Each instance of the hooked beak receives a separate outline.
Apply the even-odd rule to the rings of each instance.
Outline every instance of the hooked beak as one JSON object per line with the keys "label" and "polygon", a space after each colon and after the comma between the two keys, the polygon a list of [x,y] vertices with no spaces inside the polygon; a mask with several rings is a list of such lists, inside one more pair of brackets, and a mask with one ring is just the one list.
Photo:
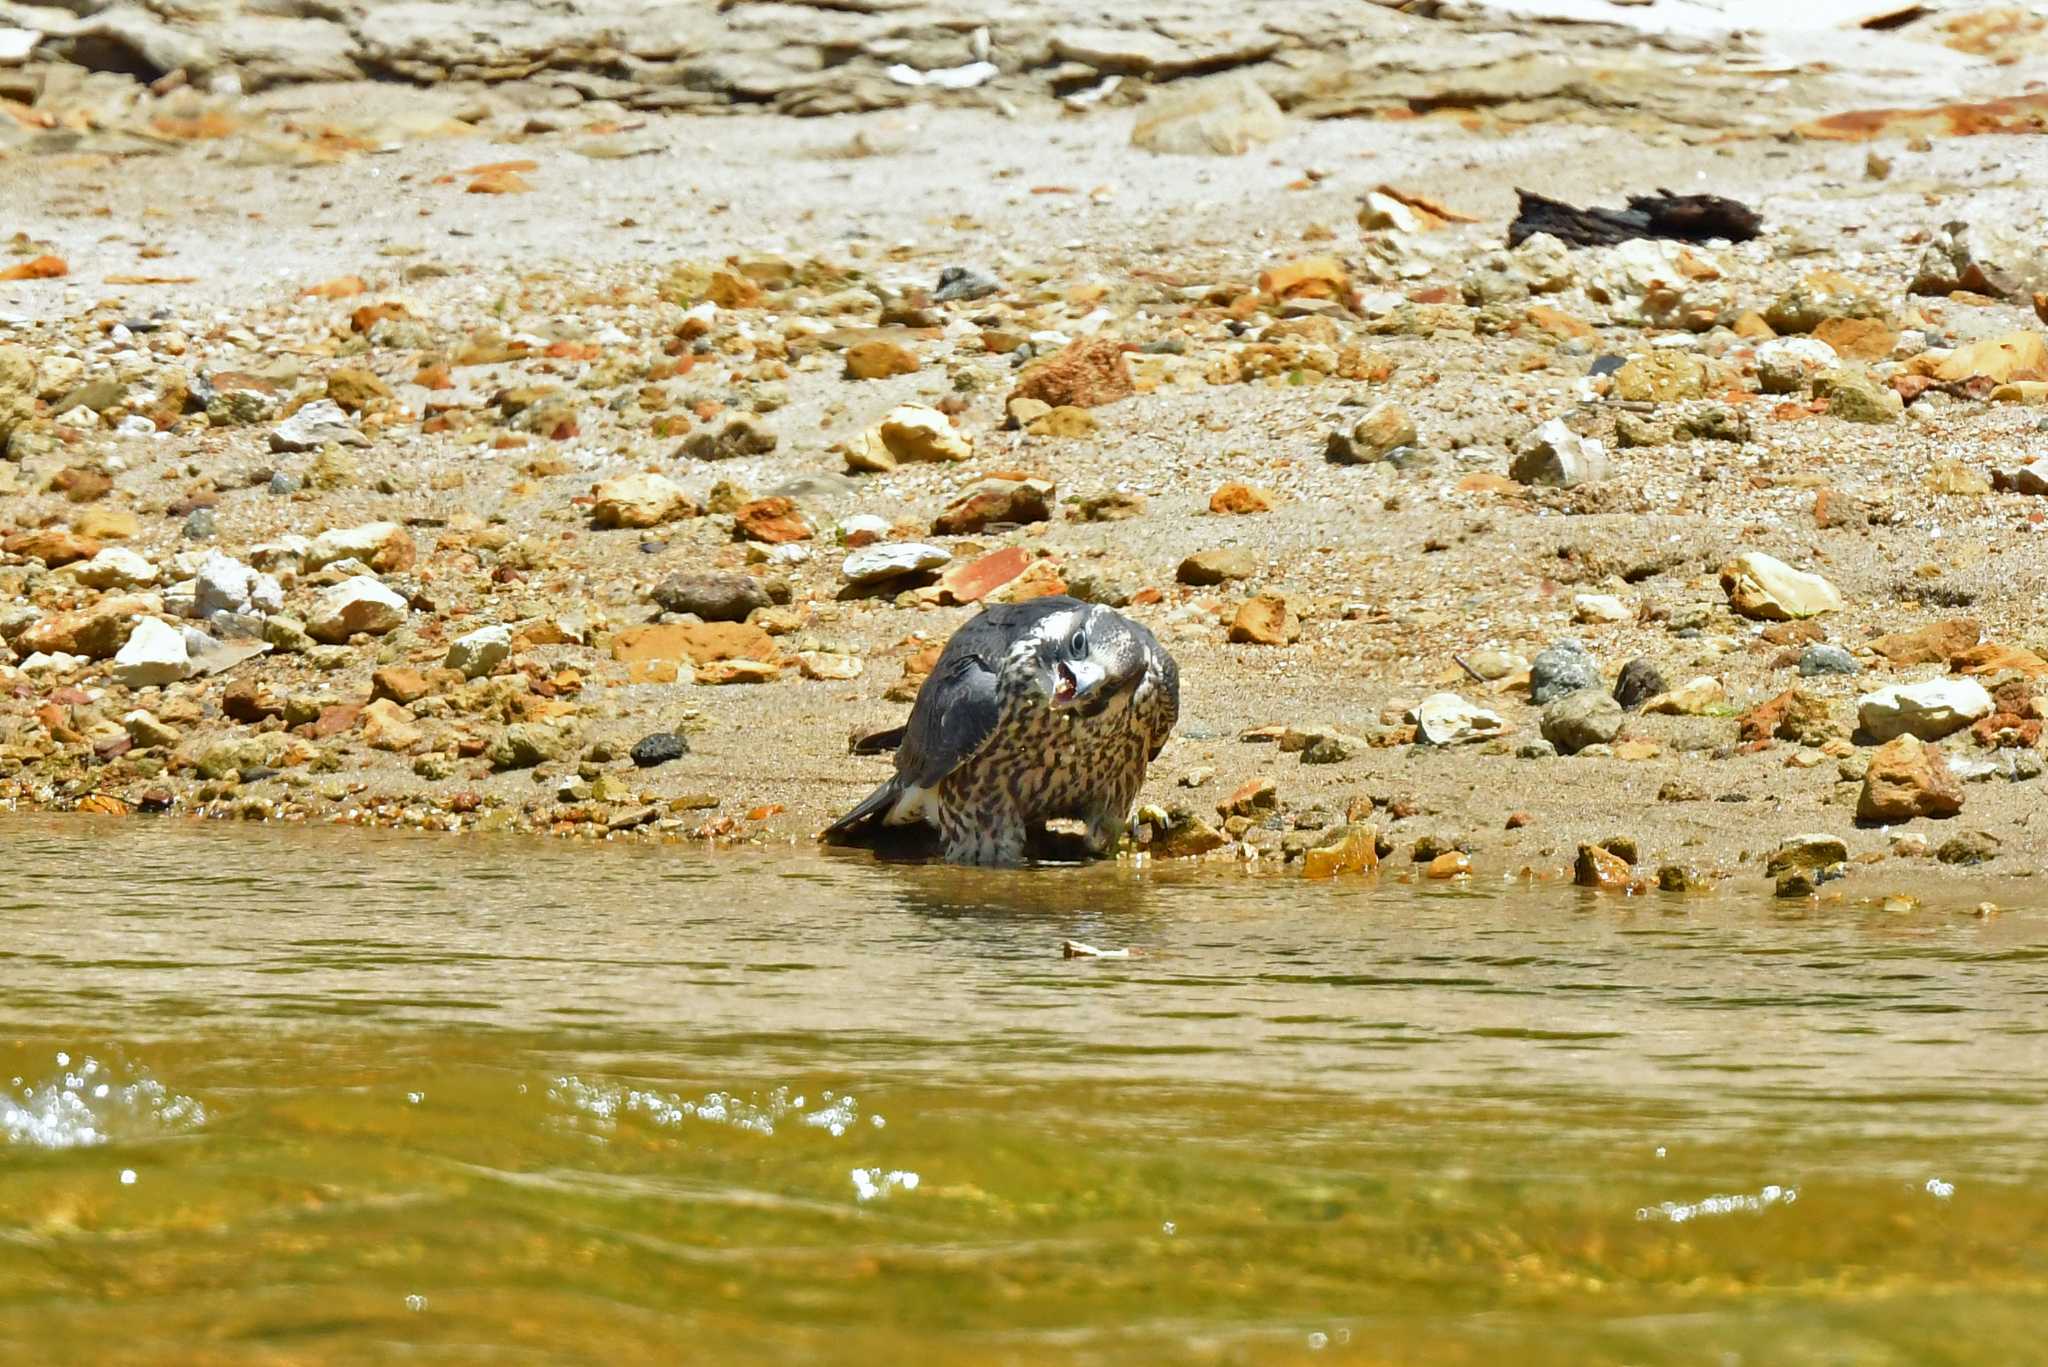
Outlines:
{"label": "hooked beak", "polygon": [[1083,704],[1096,695],[1106,681],[1106,671],[1090,659],[1071,662],[1059,662],[1055,668],[1055,687],[1051,700],[1052,707],[1056,710],[1069,709]]}

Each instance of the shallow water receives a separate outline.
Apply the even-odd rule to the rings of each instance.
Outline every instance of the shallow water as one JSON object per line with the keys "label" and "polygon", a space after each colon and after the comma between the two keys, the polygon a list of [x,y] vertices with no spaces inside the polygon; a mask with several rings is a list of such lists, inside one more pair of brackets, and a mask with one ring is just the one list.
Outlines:
{"label": "shallow water", "polygon": [[[859,856],[740,853],[4,817],[0,893],[0,1360],[49,1362],[684,1361],[1162,1362],[1920,1363],[2048,1360],[2038,1326],[2048,1306],[2048,917],[1778,907],[1741,898],[1616,900],[1554,888],[1307,884],[1210,870],[1054,869],[1019,874],[876,865]],[[1063,960],[1065,938],[1143,955]]]}

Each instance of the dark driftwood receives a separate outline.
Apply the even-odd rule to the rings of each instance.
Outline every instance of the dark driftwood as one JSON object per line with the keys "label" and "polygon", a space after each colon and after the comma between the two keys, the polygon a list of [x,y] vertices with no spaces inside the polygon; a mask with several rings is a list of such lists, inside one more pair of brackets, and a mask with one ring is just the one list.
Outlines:
{"label": "dark driftwood", "polygon": [[1759,236],[1762,219],[1753,209],[1737,201],[1713,195],[1673,195],[1661,189],[1656,195],[1631,195],[1627,210],[1594,207],[1582,209],[1518,188],[1519,210],[1507,233],[1510,247],[1539,232],[1552,234],[1573,247],[1608,246],[1636,238],[1658,238],[1697,242],[1720,238],[1739,243]]}

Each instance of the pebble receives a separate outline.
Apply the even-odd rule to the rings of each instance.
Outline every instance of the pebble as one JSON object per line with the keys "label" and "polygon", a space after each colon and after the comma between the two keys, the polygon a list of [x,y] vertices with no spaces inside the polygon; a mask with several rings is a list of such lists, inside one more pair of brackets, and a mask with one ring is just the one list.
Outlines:
{"label": "pebble", "polygon": [[1844,606],[1840,593],[1824,577],[1796,570],[1771,555],[1750,551],[1739,556],[1722,568],[1719,579],[1731,606],[1738,614],[1755,619],[1778,621],[1800,619],[1840,610]]}
{"label": "pebble", "polygon": [[1232,547],[1199,552],[1184,559],[1176,572],[1178,582],[1193,586],[1204,587],[1253,578],[1258,573],[1258,561],[1249,551]]}
{"label": "pebble", "polygon": [[451,643],[444,660],[444,667],[461,673],[465,679],[475,679],[490,674],[512,654],[512,635],[510,627],[503,625],[492,625],[465,634]]}
{"label": "pebble", "polygon": [[1880,742],[1908,734],[1927,741],[1938,740],[1993,712],[1993,697],[1973,679],[1952,677],[1911,684],[1891,685],[1857,698],[1858,721],[1864,731]]}
{"label": "pebble", "polygon": [[322,591],[313,604],[306,630],[313,640],[328,644],[341,644],[356,634],[383,635],[404,624],[409,610],[406,600],[372,576],[358,575]]}
{"label": "pebble", "polygon": [[707,622],[744,622],[753,611],[771,606],[772,599],[765,583],[754,575],[719,571],[688,571],[668,576],[655,586],[649,595],[664,611],[681,614],[692,614]]}
{"label": "pebble", "polygon": [[689,746],[685,737],[677,732],[654,732],[635,742],[630,751],[630,759],[638,768],[651,768],[679,759],[689,752]]}
{"label": "pebble", "polygon": [[1802,677],[1816,677],[1832,675],[1853,675],[1860,672],[1860,665],[1848,652],[1840,647],[1825,643],[1815,643],[1807,647],[1801,654],[1797,668]]}
{"label": "pebble", "polygon": [[[1625,711],[1634,711],[1651,699],[1665,692],[1668,686],[1658,669],[1648,659],[1638,658],[1628,662],[1618,676],[1612,695]],[[1597,676],[1593,683],[1583,686],[1597,686]]]}
{"label": "pebble", "polygon": [[1567,638],[1554,643],[1536,656],[1529,668],[1530,702],[1540,707],[1568,694],[1584,689],[1600,687],[1602,680],[1598,665],[1579,641]]}
{"label": "pebble", "polygon": [[1877,824],[1894,824],[1918,817],[1948,818],[1960,813],[1965,800],[1962,788],[1949,769],[1940,748],[1907,734],[1886,743],[1872,754],[1855,810],[1859,821]]}
{"label": "pebble", "polygon": [[1603,443],[1574,434],[1561,419],[1551,419],[1538,427],[1520,444],[1509,470],[1510,477],[1521,484],[1569,488],[1605,479],[1608,474],[1608,461]]}
{"label": "pebble", "polygon": [[1578,594],[1573,599],[1573,620],[1583,624],[1614,624],[1630,620],[1634,614],[1625,602],[1615,595],[1603,594]]}
{"label": "pebble", "polygon": [[953,558],[951,552],[941,547],[921,542],[894,542],[865,546],[849,554],[842,564],[841,573],[850,584],[866,585],[887,581],[911,574],[935,570],[944,566]]}
{"label": "pebble", "polygon": [[1407,412],[1397,404],[1383,403],[1374,407],[1349,430],[1339,429],[1330,433],[1325,446],[1325,458],[1335,464],[1365,464],[1385,459],[1398,448],[1416,445],[1418,438],[1417,425]]}
{"label": "pebble", "polygon": [[994,279],[971,268],[959,266],[949,266],[942,269],[930,297],[934,303],[967,302],[982,299],[998,292],[1000,287]]}
{"label": "pebble", "polygon": [[876,473],[892,471],[901,463],[960,462],[972,457],[972,444],[944,413],[920,404],[903,404],[889,410],[870,428],[847,444],[845,459],[850,471]]}
{"label": "pebble", "polygon": [[304,405],[277,426],[269,436],[270,450],[282,453],[313,451],[332,445],[370,446],[370,440],[332,399],[320,399]]}
{"label": "pebble", "polygon": [[1299,619],[1285,597],[1274,593],[1267,593],[1248,599],[1238,607],[1229,628],[1226,638],[1232,643],[1278,646],[1287,645],[1298,639],[1301,633]]}
{"label": "pebble", "polygon": [[1625,716],[1621,705],[1595,685],[1555,699],[1544,707],[1540,723],[1542,736],[1562,754],[1576,754],[1589,746],[1611,742],[1619,733]]}
{"label": "pebble", "polygon": [[698,508],[680,486],[662,476],[643,472],[601,482],[596,487],[592,516],[594,524],[601,528],[648,528],[681,518],[695,516]]}
{"label": "pebble", "polygon": [[1456,693],[1442,692],[1423,699],[1413,711],[1419,737],[1428,744],[1443,746],[1461,744],[1492,738],[1506,733],[1507,725],[1501,715],[1474,705]]}
{"label": "pebble", "polygon": [[132,689],[160,687],[183,680],[190,675],[192,668],[183,632],[155,617],[143,617],[136,622],[130,636],[114,656],[112,673],[115,682]]}

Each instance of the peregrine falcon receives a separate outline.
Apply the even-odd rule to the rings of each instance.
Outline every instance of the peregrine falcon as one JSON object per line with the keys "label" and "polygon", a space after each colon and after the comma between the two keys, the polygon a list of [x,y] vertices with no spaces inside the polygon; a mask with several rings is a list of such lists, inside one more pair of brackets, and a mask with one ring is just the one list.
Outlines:
{"label": "peregrine falcon", "polygon": [[870,749],[897,743],[896,775],[824,832],[823,839],[842,842],[880,826],[930,825],[938,831],[943,856],[948,862],[1012,866],[1024,863],[1028,839],[1048,820],[1067,818],[1084,822],[1089,853],[1107,855],[1125,827],[1150,761],[1157,757],[1178,718],[1178,666],[1147,629],[1110,609],[1062,596],[988,608],[956,631],[920,689],[906,726],[871,739]]}

